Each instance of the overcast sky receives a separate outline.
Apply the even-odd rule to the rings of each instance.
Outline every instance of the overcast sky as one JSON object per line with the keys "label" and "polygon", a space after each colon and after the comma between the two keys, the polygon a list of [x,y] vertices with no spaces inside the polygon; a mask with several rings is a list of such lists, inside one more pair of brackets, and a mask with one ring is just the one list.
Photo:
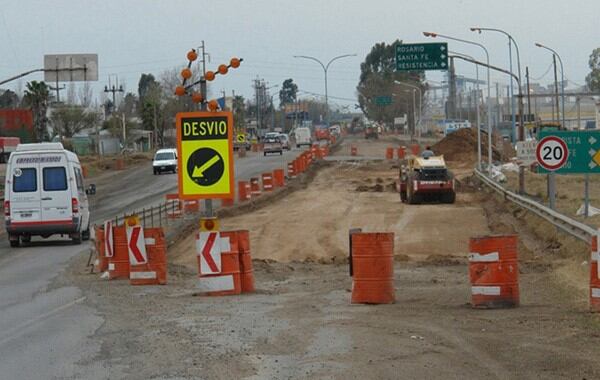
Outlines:
{"label": "overcast sky", "polygon": [[[478,34],[468,31],[470,26],[496,27],[511,33],[520,47],[522,66],[530,66],[531,78],[540,78],[534,82],[549,83],[552,79],[552,71],[543,76],[552,60],[550,53],[534,46],[535,41],[556,49],[565,64],[565,78],[582,85],[589,70],[588,59],[592,50],[600,46],[600,0],[507,0],[499,1],[477,0],[380,0],[370,1],[346,0],[237,0],[233,1],[143,0],[113,0],[93,1],[71,0],[0,0],[0,80],[43,65],[43,55],[61,53],[98,53],[100,79],[95,89],[103,88],[110,75],[116,74],[129,91],[137,92],[137,83],[142,72],[157,74],[167,69],[184,66],[186,52],[204,40],[211,57],[210,69],[234,56],[245,58],[242,66],[214,82],[213,91],[226,90],[229,95],[233,90],[248,97],[252,95],[252,79],[263,78],[271,85],[280,84],[285,78],[293,78],[302,91],[324,94],[323,71],[316,63],[293,58],[293,55],[310,55],[326,61],[338,55],[355,53],[359,56],[339,60],[332,64],[329,73],[329,96],[354,99],[362,60],[375,42],[392,43],[396,38],[407,42],[434,42],[422,36],[424,30],[481,42],[489,49],[492,64],[508,68],[508,48],[505,36],[493,33]],[[483,51],[477,47],[449,41],[449,48],[483,60]],[[472,76],[474,71],[470,64],[458,63],[457,74]],[[337,104],[353,104],[351,100],[330,99]],[[494,75],[492,81],[508,82],[504,76]],[[41,74],[33,74],[27,80],[43,79]],[[440,80],[440,73],[431,73],[428,78]],[[17,88],[17,81],[10,86],[3,87]]]}

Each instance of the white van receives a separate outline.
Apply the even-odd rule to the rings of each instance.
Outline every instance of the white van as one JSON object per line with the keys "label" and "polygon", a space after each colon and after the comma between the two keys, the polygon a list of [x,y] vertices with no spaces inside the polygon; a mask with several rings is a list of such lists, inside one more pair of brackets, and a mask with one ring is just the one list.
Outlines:
{"label": "white van", "polygon": [[312,141],[310,128],[306,127],[299,127],[295,129],[295,139],[296,147],[299,147],[303,145],[310,146],[312,145]]}
{"label": "white van", "polygon": [[154,175],[169,171],[173,173],[177,172],[177,149],[161,149],[156,152],[153,161],[153,173]]}
{"label": "white van", "polygon": [[83,180],[82,170],[77,155],[65,149],[61,143],[39,143],[37,144],[20,144],[10,156],[6,169],[4,212],[6,229],[9,237],[11,247],[18,247],[21,242],[28,243],[35,234],[46,238],[55,234],[68,235],[75,244],[80,244],[82,240],[88,240],[90,236],[90,217],[89,206]]}

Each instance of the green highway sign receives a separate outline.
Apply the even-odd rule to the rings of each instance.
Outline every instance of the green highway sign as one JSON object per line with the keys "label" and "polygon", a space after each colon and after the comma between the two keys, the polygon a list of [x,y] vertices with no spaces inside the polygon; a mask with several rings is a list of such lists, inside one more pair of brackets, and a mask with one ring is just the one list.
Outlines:
{"label": "green highway sign", "polygon": [[396,71],[402,71],[438,70],[447,70],[448,66],[448,52],[447,43],[421,43],[417,44],[396,44]]}
{"label": "green highway sign", "polygon": [[600,130],[582,131],[545,131],[541,130],[539,134],[539,138],[536,150],[536,154],[538,163],[538,173],[546,173],[553,172],[560,174],[600,173]]}
{"label": "green highway sign", "polygon": [[378,105],[382,106],[391,105],[392,103],[392,97],[390,96],[378,96],[376,97],[375,98],[375,104]]}

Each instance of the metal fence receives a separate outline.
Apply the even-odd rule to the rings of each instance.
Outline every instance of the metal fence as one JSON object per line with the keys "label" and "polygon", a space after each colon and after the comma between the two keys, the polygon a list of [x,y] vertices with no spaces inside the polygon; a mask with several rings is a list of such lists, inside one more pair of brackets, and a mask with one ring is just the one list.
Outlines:
{"label": "metal fence", "polygon": [[183,218],[186,214],[189,215],[194,213],[186,210],[182,201],[175,199],[170,199],[160,204],[153,206],[135,210],[118,215],[111,219],[114,223],[115,226],[124,224],[126,219],[131,216],[136,215],[139,217],[141,225],[145,227],[162,227],[174,222],[176,219]]}
{"label": "metal fence", "polygon": [[475,173],[482,182],[500,194],[506,199],[534,213],[570,235],[582,240],[587,243],[591,242],[592,237],[598,234],[598,230],[594,228],[571,218],[551,209],[533,200],[517,194],[506,189],[491,179],[484,173],[476,169]]}

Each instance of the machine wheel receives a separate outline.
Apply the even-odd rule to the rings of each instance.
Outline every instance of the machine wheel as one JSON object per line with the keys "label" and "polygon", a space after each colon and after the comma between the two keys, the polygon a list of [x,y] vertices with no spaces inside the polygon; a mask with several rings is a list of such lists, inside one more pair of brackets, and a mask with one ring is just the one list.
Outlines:
{"label": "machine wheel", "polygon": [[13,248],[19,247],[20,245],[20,236],[16,235],[16,240],[14,235],[9,237],[10,246]]}
{"label": "machine wheel", "polygon": [[21,242],[27,244],[31,242],[31,235],[23,235],[21,238]]}
{"label": "machine wheel", "polygon": [[83,241],[87,241],[90,240],[90,229],[89,224],[87,228],[87,229],[81,233],[81,238]]}
{"label": "machine wheel", "polygon": [[400,196],[401,202],[406,203],[407,201],[407,195],[406,191],[400,191]]}
{"label": "machine wheel", "polygon": [[71,238],[73,243],[76,245],[77,245],[81,244],[82,240],[82,234],[81,232],[78,232],[71,234]]}
{"label": "machine wheel", "polygon": [[444,203],[452,204],[455,203],[456,195],[454,191],[451,192],[447,193],[446,193],[442,195],[441,200]]}

